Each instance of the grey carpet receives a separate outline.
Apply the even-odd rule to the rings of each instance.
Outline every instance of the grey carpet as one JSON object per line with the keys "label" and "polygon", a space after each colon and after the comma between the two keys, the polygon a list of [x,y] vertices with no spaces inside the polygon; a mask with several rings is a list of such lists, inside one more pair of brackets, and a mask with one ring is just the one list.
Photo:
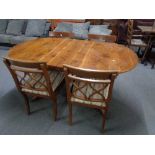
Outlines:
{"label": "grey carpet", "polygon": [[[31,102],[31,108],[32,114],[29,116],[25,113],[23,99],[16,89],[12,78],[9,73],[7,69],[4,65],[1,58],[0,63],[0,134],[41,134],[45,135],[52,134],[78,134],[101,134],[101,121],[102,123],[101,113],[97,110],[81,107],[73,106],[73,125],[69,126],[67,123],[67,108],[66,101],[65,86],[62,87],[58,96],[58,115],[59,119],[55,122],[53,121],[51,112],[52,106],[51,101],[43,99]],[[144,66],[139,64],[135,69],[127,73],[121,74],[116,80],[113,91],[113,96],[112,101],[109,106],[109,110],[107,115],[107,119],[104,134],[108,135],[112,135],[116,134],[118,135],[131,134],[155,134],[155,92],[155,84],[154,80],[155,74],[155,70],[152,70],[150,66]],[[7,54],[8,50],[1,47],[0,52],[0,57]]]}

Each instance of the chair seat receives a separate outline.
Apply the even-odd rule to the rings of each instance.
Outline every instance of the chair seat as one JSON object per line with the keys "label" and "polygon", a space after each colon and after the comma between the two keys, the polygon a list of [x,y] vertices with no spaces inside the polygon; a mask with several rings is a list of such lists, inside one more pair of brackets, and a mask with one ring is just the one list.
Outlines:
{"label": "chair seat", "polygon": [[[84,86],[84,82],[80,82],[79,85],[79,87],[82,87],[82,89],[78,90],[74,86],[73,84],[73,96],[71,98],[71,102],[76,102],[84,104],[95,105],[95,106],[106,107],[106,103],[104,102],[103,95],[105,99],[108,97],[109,89],[109,85],[105,86],[105,89],[101,89],[103,88],[103,84],[92,84],[91,86],[93,87],[90,87],[90,85],[87,85]],[[110,80],[106,80],[104,81],[110,82]],[[102,94],[103,96],[100,95]]]}
{"label": "chair seat", "polygon": [[139,39],[143,37],[144,36],[139,34],[135,34],[131,36],[133,37],[131,38]]}
{"label": "chair seat", "polygon": [[134,46],[141,46],[146,47],[147,46],[146,43],[145,43],[140,39],[131,39],[131,45]]}
{"label": "chair seat", "polygon": [[94,105],[102,107],[106,107],[106,103],[104,102],[96,102],[83,100],[76,98],[72,97],[71,100],[72,102],[76,102],[84,104]]}
{"label": "chair seat", "polygon": [[[59,85],[60,85],[64,78],[64,76],[63,72],[55,71],[50,71],[49,74],[51,82],[51,86],[54,92],[56,90]],[[35,90],[38,89],[43,89],[45,88],[42,84],[38,83],[35,85],[35,89],[23,88],[22,89],[23,92],[32,93],[42,95],[49,96],[49,95],[48,91],[43,90],[45,91]],[[46,86],[46,82],[44,78],[40,81]],[[32,85],[37,81],[32,80],[30,80],[30,84]],[[40,78],[38,74],[37,76],[34,77],[37,79],[39,79]]]}

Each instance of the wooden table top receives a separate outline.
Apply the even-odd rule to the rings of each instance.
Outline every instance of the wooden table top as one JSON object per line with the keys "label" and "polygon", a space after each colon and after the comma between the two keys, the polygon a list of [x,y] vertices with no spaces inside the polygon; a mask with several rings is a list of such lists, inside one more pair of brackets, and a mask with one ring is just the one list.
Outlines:
{"label": "wooden table top", "polygon": [[155,27],[151,26],[138,26],[138,27],[142,32],[147,33],[155,33]]}
{"label": "wooden table top", "polygon": [[122,45],[120,45],[113,43],[96,42],[94,41],[82,40],[62,38],[39,38],[34,40],[33,40],[22,43],[17,45],[10,49],[8,56],[9,57],[16,60],[25,61],[46,62],[49,68],[54,68],[62,70],[63,68],[63,64],[66,64],[71,65],[77,67],[95,70],[116,70],[121,73],[126,72],[132,69],[136,66],[138,62],[138,58],[136,54],[130,49]]}

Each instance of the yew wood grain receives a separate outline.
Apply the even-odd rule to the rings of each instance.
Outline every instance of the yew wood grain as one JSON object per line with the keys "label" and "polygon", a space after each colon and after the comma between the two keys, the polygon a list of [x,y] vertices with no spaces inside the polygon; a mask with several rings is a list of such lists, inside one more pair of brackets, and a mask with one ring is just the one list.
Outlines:
{"label": "yew wood grain", "polygon": [[94,41],[82,40],[63,38],[39,38],[37,39],[25,42],[15,46],[14,47],[10,49],[8,56],[9,57],[16,60],[25,61],[46,62],[49,68],[53,68],[61,70],[63,70],[63,64],[71,65],[75,67],[85,68],[87,69],[104,71],[102,70],[116,70],[121,73],[126,72],[132,69],[136,66],[138,62],[138,58],[134,52],[130,49],[122,45],[119,45],[115,43],[110,43],[98,42]]}

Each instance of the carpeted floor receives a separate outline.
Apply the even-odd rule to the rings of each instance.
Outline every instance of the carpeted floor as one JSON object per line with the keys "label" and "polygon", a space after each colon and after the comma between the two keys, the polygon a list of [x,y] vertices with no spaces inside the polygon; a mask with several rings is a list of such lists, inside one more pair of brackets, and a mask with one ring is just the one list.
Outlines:
{"label": "carpeted floor", "polygon": [[[31,108],[32,114],[29,116],[25,113],[23,100],[21,96],[15,87],[13,80],[10,75],[7,69],[4,65],[1,58],[0,59],[0,134],[37,134],[41,134],[46,135],[50,134],[54,135],[63,134],[101,134],[101,121],[102,123],[101,113],[97,110],[81,107],[73,106],[73,125],[69,126],[67,123],[67,107],[66,102],[65,85],[61,90],[58,96],[58,114],[59,120],[55,122],[53,121],[51,111],[52,106],[49,100],[42,99],[35,101],[31,102]],[[127,73],[121,74],[116,80],[113,91],[113,98],[110,104],[110,108],[108,112],[104,135],[105,134],[108,135],[120,134],[118,135],[131,134],[155,134],[155,83],[154,79],[155,75],[155,68],[153,71],[149,65],[144,67],[143,65],[139,64],[135,69]],[[6,55],[9,50],[0,47],[0,57]]]}

